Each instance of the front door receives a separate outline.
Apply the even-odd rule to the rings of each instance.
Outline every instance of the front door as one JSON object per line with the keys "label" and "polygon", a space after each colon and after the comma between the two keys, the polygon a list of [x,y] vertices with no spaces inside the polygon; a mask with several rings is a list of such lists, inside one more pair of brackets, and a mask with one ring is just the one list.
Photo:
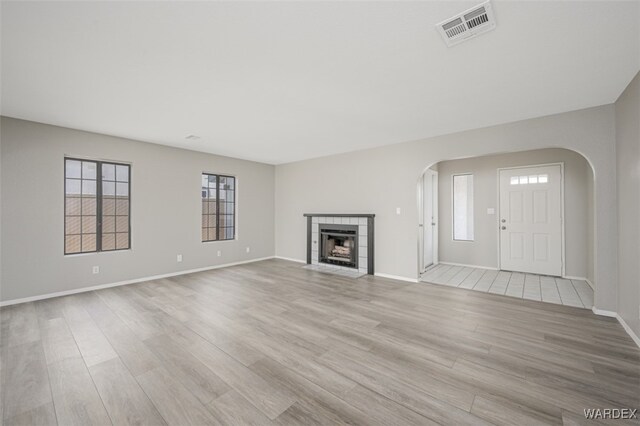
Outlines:
{"label": "front door", "polygon": [[500,185],[500,268],[505,270],[558,276],[562,275],[562,188],[563,186],[561,165],[540,166],[499,170]]}

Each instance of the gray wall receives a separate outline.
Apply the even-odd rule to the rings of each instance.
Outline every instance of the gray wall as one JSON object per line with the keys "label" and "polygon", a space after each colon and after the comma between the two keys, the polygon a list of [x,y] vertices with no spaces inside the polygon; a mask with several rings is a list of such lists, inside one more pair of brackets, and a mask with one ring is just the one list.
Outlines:
{"label": "gray wall", "polygon": [[[2,260],[0,299],[4,301],[169,273],[270,256],[274,256],[274,166],[223,157],[7,118],[1,120]],[[127,251],[63,256],[63,159],[65,155],[132,163],[131,211],[132,249]],[[201,220],[200,181],[202,171],[237,175],[238,192],[237,196],[238,236],[237,241],[201,243],[200,231]],[[92,275],[93,265],[100,266],[100,274]],[[177,263],[175,256],[183,254],[183,263]]]}
{"label": "gray wall", "polygon": [[[498,242],[497,223],[498,217],[497,168],[564,162],[565,208],[566,276],[587,277],[589,268],[588,261],[588,234],[593,230],[588,225],[588,188],[589,164],[580,154],[564,149],[545,149],[508,154],[487,156],[443,162],[439,163],[439,261],[490,267],[498,267]],[[474,176],[474,219],[475,237],[474,241],[454,241],[452,237],[452,175],[471,172]],[[491,207],[495,209],[495,214],[489,215],[486,210]]]}
{"label": "gray wall", "polygon": [[640,321],[639,317],[640,293],[640,141],[640,72],[635,77],[615,104],[616,120],[617,184],[619,205],[618,210],[618,247],[619,257],[618,261],[619,275],[618,313],[635,333],[640,337]]}
{"label": "gray wall", "polygon": [[[306,212],[347,213],[376,213],[376,272],[416,279],[418,274],[418,232],[417,183],[424,170],[431,165],[441,161],[493,154],[557,147],[577,151],[588,159],[595,172],[594,220],[596,224],[594,262],[594,279],[596,283],[595,306],[600,309],[615,311],[617,306],[617,221],[615,183],[615,125],[613,104],[465,132],[276,166],[276,255],[288,258],[305,259],[305,222],[302,215]],[[401,215],[396,214],[396,207],[401,207]]]}

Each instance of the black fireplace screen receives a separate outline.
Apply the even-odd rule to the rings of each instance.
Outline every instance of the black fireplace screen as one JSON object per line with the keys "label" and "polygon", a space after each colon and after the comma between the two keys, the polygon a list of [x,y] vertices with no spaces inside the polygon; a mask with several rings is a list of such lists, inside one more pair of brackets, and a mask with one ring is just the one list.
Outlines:
{"label": "black fireplace screen", "polygon": [[357,226],[340,225],[330,225],[326,227],[321,227],[320,232],[319,262],[349,267],[358,268],[358,255]]}

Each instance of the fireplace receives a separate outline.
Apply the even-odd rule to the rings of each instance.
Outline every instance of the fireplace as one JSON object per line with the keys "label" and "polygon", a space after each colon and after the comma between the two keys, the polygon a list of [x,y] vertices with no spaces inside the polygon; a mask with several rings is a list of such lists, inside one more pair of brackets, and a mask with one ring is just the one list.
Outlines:
{"label": "fireplace", "polygon": [[310,268],[320,268],[348,276],[358,277],[367,274],[374,275],[374,225],[375,214],[346,214],[342,213],[332,214],[304,213],[307,220],[307,257],[306,262]]}
{"label": "fireplace", "polygon": [[358,269],[358,225],[320,224],[319,229],[320,238],[319,239],[319,262]]}

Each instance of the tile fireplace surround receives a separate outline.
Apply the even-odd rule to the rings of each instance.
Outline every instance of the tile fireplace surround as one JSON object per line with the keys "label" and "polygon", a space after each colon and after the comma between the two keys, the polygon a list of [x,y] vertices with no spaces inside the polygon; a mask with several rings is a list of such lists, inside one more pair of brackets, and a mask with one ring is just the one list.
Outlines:
{"label": "tile fireplace surround", "polygon": [[[307,219],[307,264],[314,265],[327,265],[324,263],[319,262],[319,245],[320,237],[319,232],[320,224],[358,225],[358,267],[357,271],[362,274],[374,275],[374,214],[359,214],[305,213],[304,215]],[[333,265],[328,266],[346,271],[356,271],[355,268]]]}

